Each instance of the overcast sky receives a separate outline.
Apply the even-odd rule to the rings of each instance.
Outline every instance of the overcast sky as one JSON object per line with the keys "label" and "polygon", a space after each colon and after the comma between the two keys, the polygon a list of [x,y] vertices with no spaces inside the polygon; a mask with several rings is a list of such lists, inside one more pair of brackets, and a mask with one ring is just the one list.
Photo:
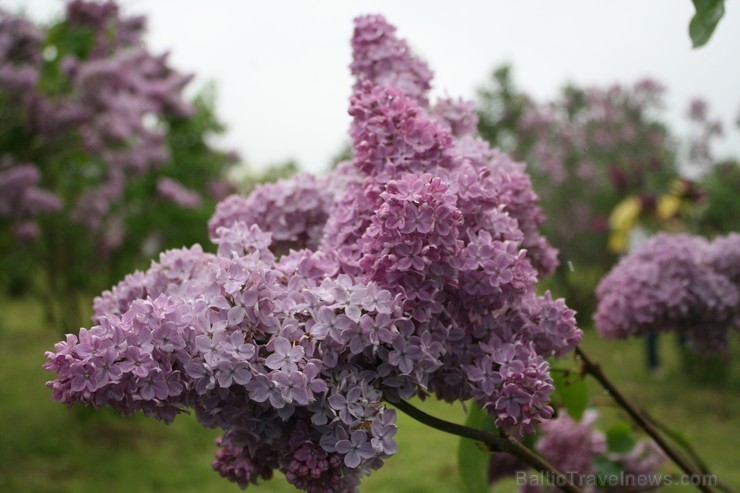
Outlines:
{"label": "overcast sky", "polygon": [[[693,11],[691,0],[632,0],[404,1],[394,0],[354,1],[122,0],[124,12],[149,16],[149,46],[156,52],[171,50],[173,64],[180,70],[197,73],[196,86],[212,79],[218,86],[218,112],[230,127],[224,143],[238,151],[254,169],[294,158],[307,170],[322,171],[344,141],[350,118],[346,114],[351,83],[349,71],[352,18],[363,13],[383,13],[435,72],[434,94],[474,98],[476,89],[487,80],[493,67],[505,62],[513,63],[517,83],[540,98],[553,96],[567,80],[582,84],[629,83],[648,75],[662,81],[669,89],[667,101],[673,123],[678,125],[690,97],[704,96],[729,130],[740,111],[740,5],[728,0],[727,13],[707,47],[692,51],[686,28]],[[64,4],[61,0],[0,0],[0,5],[13,10],[24,8],[32,17],[44,21],[61,12]],[[722,153],[740,154],[740,133],[733,128],[720,148]]]}

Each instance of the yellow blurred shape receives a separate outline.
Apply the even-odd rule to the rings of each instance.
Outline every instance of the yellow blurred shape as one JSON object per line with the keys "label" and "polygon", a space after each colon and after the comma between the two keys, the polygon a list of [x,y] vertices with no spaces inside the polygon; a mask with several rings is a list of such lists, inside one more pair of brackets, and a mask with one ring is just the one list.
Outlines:
{"label": "yellow blurred shape", "polygon": [[630,232],[637,222],[639,218],[642,208],[641,200],[635,196],[631,196],[626,198],[613,209],[609,219],[611,233],[609,239],[608,247],[612,252],[617,253],[626,251],[629,246],[629,236]]}
{"label": "yellow blurred shape", "polygon": [[677,215],[681,206],[681,199],[675,195],[668,194],[660,197],[657,204],[657,214],[660,220],[669,220]]}

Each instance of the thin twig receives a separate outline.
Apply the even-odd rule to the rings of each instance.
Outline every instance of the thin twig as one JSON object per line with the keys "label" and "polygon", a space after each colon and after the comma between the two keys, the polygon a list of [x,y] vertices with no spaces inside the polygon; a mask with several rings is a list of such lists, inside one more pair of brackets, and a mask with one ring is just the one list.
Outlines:
{"label": "thin twig", "polygon": [[[655,427],[637,408],[633,406],[604,373],[599,364],[594,362],[580,347],[576,347],[575,351],[582,361],[583,367],[583,372],[590,375],[595,378],[612,397],[630,416],[635,423],[646,432],[665,453],[669,458],[681,468],[683,472],[691,476],[701,476],[702,474],[685,457],[663,438]],[[695,486],[705,493],[712,493],[712,489],[705,485],[704,486],[701,481]]]}
{"label": "thin twig", "polygon": [[[640,410],[641,414],[655,426],[655,427],[666,435],[685,451],[698,467],[702,474],[706,476],[713,475],[706,464],[692,445],[663,423],[647,413],[643,410]],[[734,493],[731,488],[718,480],[715,485],[715,486],[725,493]]]}
{"label": "thin twig", "polygon": [[535,469],[547,475],[559,488],[568,493],[581,493],[581,490],[571,483],[567,478],[544,459],[533,452],[519,442],[508,436],[500,436],[477,429],[471,428],[437,418],[424,412],[404,400],[390,403],[401,411],[420,422],[438,430],[484,443],[494,451],[506,452],[517,457]]}

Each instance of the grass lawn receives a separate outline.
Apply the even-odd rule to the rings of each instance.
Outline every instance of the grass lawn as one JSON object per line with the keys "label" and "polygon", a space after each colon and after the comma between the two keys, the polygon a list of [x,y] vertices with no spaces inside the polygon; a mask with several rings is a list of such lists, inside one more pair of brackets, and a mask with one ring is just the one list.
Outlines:
{"label": "grass lawn", "polygon": [[[44,351],[52,348],[61,334],[45,324],[38,306],[29,301],[9,301],[0,299],[0,476],[0,492],[15,493],[52,492],[201,493],[239,491],[239,487],[221,478],[209,468],[215,449],[213,441],[219,432],[201,429],[190,415],[181,417],[169,426],[142,418],[121,419],[110,412],[65,407],[51,401],[44,383],[51,376],[41,369]],[[740,487],[740,350],[734,346],[732,374],[725,386],[706,384],[688,384],[672,340],[667,337],[660,340],[664,366],[656,376],[645,373],[641,341],[605,342],[590,332],[583,345],[637,404],[686,434],[712,469],[730,486]],[[363,481],[363,492],[461,492],[462,485],[456,471],[456,438],[428,428],[401,415],[398,434],[399,454],[388,461],[384,467]],[[459,422],[464,420],[463,407],[434,402],[426,402],[419,405],[432,414]],[[276,478],[257,487],[249,487],[250,491],[286,492],[295,491],[278,473]],[[604,395],[597,400],[604,405],[603,420],[610,421],[615,412]],[[509,484],[495,490],[511,491],[513,485]],[[594,396],[602,392],[594,385]],[[672,491],[691,491],[687,487]]]}

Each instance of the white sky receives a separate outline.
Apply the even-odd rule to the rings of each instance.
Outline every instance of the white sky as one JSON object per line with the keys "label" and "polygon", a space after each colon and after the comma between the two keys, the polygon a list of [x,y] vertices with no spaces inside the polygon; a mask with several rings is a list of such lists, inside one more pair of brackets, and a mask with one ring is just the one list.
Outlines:
{"label": "white sky", "polygon": [[[720,154],[740,154],[740,133],[731,127],[740,110],[740,5],[728,0],[725,16],[707,47],[692,51],[686,29],[693,10],[691,0],[567,0],[469,1],[333,0],[329,1],[169,0],[121,0],[124,12],[149,16],[149,46],[156,52],[172,50],[172,62],[177,69],[198,74],[196,85],[210,79],[218,84],[218,112],[230,127],[224,144],[238,151],[250,166],[258,168],[293,158],[310,171],[322,171],[345,140],[349,121],[346,111],[352,83],[349,72],[352,19],[362,13],[383,13],[435,72],[434,93],[474,98],[476,88],[486,81],[493,67],[505,62],[513,63],[517,83],[538,97],[552,97],[566,81],[587,84],[629,83],[648,75],[667,85],[672,122],[678,126],[691,96],[703,95],[731,132],[720,148]],[[11,10],[25,9],[34,19],[45,20],[62,11],[62,0],[0,0],[0,5]]]}

